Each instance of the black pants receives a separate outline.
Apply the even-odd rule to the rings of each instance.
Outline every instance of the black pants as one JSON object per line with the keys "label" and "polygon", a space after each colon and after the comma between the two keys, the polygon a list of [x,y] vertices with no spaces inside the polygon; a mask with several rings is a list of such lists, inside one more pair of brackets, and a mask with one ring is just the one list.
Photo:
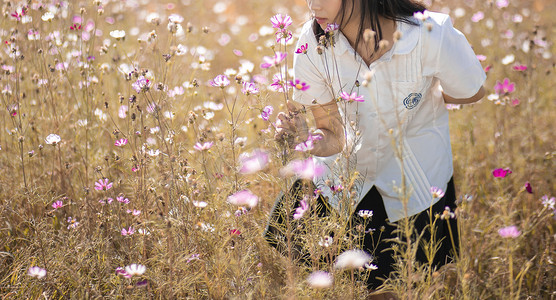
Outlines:
{"label": "black pants", "polygon": [[[373,215],[371,219],[367,224],[366,229],[372,231],[366,234],[364,240],[364,250],[372,254],[374,258],[373,263],[379,268],[372,271],[367,283],[372,290],[378,287],[382,284],[384,278],[389,277],[394,269],[393,265],[395,261],[393,256],[394,252],[391,248],[391,243],[385,240],[396,238],[399,234],[394,232],[398,225],[399,221],[394,223],[388,222],[383,200],[376,187],[373,187],[365,196],[355,210],[355,216],[359,210],[373,210]],[[456,219],[447,218],[447,220],[437,219],[434,228],[436,231],[436,242],[442,243],[434,258],[433,265],[438,267],[450,261],[459,248],[459,243]],[[441,215],[448,206],[452,212],[456,209],[455,201],[456,199],[453,178],[449,182],[444,197],[432,206],[433,222],[435,213]],[[426,226],[430,224],[429,211],[431,210],[427,209],[415,216],[413,236],[416,236],[424,231],[422,238],[429,243],[430,240],[430,230]],[[424,264],[428,264],[428,260],[423,250],[420,246],[415,257],[417,261]],[[455,245],[453,245],[448,226],[451,228],[452,236]]]}

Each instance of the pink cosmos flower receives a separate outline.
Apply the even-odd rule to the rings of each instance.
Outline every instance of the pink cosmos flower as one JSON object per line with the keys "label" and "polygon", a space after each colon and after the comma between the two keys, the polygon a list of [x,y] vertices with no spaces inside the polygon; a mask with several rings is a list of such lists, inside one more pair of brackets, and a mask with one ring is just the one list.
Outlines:
{"label": "pink cosmos flower", "polygon": [[471,17],[471,21],[474,22],[478,22],[484,18],[484,13],[481,11],[480,11],[476,13]]}
{"label": "pink cosmos flower", "polygon": [[46,270],[36,266],[35,266],[28,268],[28,272],[27,274],[32,277],[35,277],[40,279],[46,276]]}
{"label": "pink cosmos flower", "polygon": [[358,96],[354,91],[351,95],[346,92],[341,92],[340,95],[345,101],[351,102],[355,101],[360,102],[364,102],[364,97],[362,96]]}
{"label": "pink cosmos flower", "polygon": [[210,84],[214,87],[218,87],[223,88],[229,85],[230,83],[230,81],[227,76],[223,75],[217,75],[211,82],[210,80]]}
{"label": "pink cosmos flower", "polygon": [[339,25],[335,23],[330,23],[328,24],[327,25],[327,26],[325,30],[325,33],[332,32],[330,31],[335,31],[339,29]]}
{"label": "pink cosmos flower", "polygon": [[266,121],[268,121],[273,112],[273,107],[269,105],[270,106],[265,106],[261,112],[261,118]]}
{"label": "pink cosmos flower", "polygon": [[263,169],[268,165],[269,161],[269,154],[263,150],[257,149],[250,154],[242,153],[239,158],[240,162],[240,168],[239,172],[242,174],[252,174],[257,172]]}
{"label": "pink cosmos flower", "polygon": [[131,275],[127,274],[127,273],[123,267],[120,267],[116,268],[115,272],[116,274],[127,278],[131,278]]}
{"label": "pink cosmos flower", "polygon": [[323,174],[325,170],[325,167],[314,163],[313,159],[310,157],[304,160],[293,160],[280,171],[284,176],[292,175],[293,174],[303,179],[308,179],[312,180],[315,177],[317,177]]}
{"label": "pink cosmos flower", "polygon": [[101,191],[101,190],[104,191],[108,190],[113,187],[113,183],[109,182],[109,181],[106,177],[104,180],[100,178],[98,182],[95,182],[95,189]]}
{"label": "pink cosmos flower", "polygon": [[143,91],[147,91],[150,87],[150,81],[146,78],[144,76],[140,76],[135,83],[132,84],[132,88],[138,93],[142,92]]}
{"label": "pink cosmos flower", "polygon": [[295,146],[294,150],[302,152],[306,152],[310,151],[314,149],[314,144],[312,139],[308,139],[307,141],[300,143],[299,144]]}
{"label": "pink cosmos flower", "polygon": [[124,138],[118,140],[116,140],[114,144],[115,146],[120,147],[121,147],[127,144],[128,142],[128,140]]}
{"label": "pink cosmos flower", "polygon": [[512,173],[512,171],[508,168],[501,169],[503,168],[499,168],[492,171],[493,176],[497,178],[503,178]]}
{"label": "pink cosmos flower", "polygon": [[272,27],[281,30],[283,30],[292,24],[292,20],[290,16],[287,15],[277,14],[270,19],[270,20],[272,24]]}
{"label": "pink cosmos flower", "polygon": [[130,210],[131,209],[127,209],[126,211],[128,214],[132,214],[133,216],[137,216],[141,214],[141,211],[136,209]]}
{"label": "pink cosmos flower", "polygon": [[290,89],[290,86],[286,85],[284,80],[281,74],[275,74],[273,77],[273,81],[270,85],[270,87],[273,91],[278,92],[283,92]]}
{"label": "pink cosmos flower", "polygon": [[295,52],[295,53],[299,54],[303,53],[301,54],[306,54],[308,49],[308,44],[306,43],[305,45],[301,45]]}
{"label": "pink cosmos flower", "polygon": [[296,208],[296,210],[292,218],[296,220],[302,218],[305,213],[309,208],[309,206],[306,200],[304,199],[299,202],[300,206]]}
{"label": "pink cosmos flower", "polygon": [[56,209],[63,207],[63,202],[59,200],[55,202],[52,205],[53,208]]}
{"label": "pink cosmos flower", "polygon": [[541,197],[541,202],[543,206],[544,207],[548,209],[554,210],[556,206],[556,198],[554,197],[550,197],[547,195],[545,195]]}
{"label": "pink cosmos flower", "polygon": [[294,81],[289,81],[289,85],[292,87],[296,88],[298,90],[305,91],[311,87],[304,82],[299,81],[301,80],[296,79],[294,83]]}
{"label": "pink cosmos flower", "polygon": [[213,146],[213,142],[206,142],[202,144],[200,143],[196,143],[193,148],[196,150],[200,151],[204,151],[208,150]]}
{"label": "pink cosmos flower", "polygon": [[494,87],[495,91],[495,93],[499,95],[512,93],[515,89],[515,83],[511,83],[508,78],[505,78],[503,82],[501,84],[498,80],[496,83]]}
{"label": "pink cosmos flower", "polygon": [[244,82],[243,84],[242,93],[246,95],[254,94],[258,94],[259,93],[259,89],[256,87],[255,83],[248,82]]}
{"label": "pink cosmos flower", "polygon": [[241,231],[237,229],[230,229],[229,232],[231,236],[239,236],[241,235]]}
{"label": "pink cosmos flower", "polygon": [[496,3],[497,7],[499,8],[503,8],[508,7],[509,3],[509,0],[497,0]]}
{"label": "pink cosmos flower", "polygon": [[516,238],[521,235],[521,233],[518,229],[517,227],[512,225],[512,226],[505,227],[498,230],[498,233],[501,237],[506,238]]}
{"label": "pink cosmos flower", "polygon": [[127,198],[124,198],[124,196],[119,196],[116,198],[118,202],[125,204],[131,203],[129,202],[131,201]]}
{"label": "pink cosmos flower", "polygon": [[525,186],[525,189],[528,193],[533,194],[532,186],[531,186],[530,182],[526,182],[524,188]]}
{"label": "pink cosmos flower", "polygon": [[234,205],[240,206],[244,206],[255,207],[258,203],[259,198],[250,191],[246,189],[241,191],[240,191],[233,194],[228,197],[227,200],[230,203]]}
{"label": "pink cosmos flower", "polygon": [[133,235],[135,233],[135,229],[134,228],[130,226],[126,231],[126,228],[123,228],[121,231],[121,235],[124,236]]}
{"label": "pink cosmos flower", "polygon": [[99,203],[104,205],[105,204],[111,204],[113,202],[113,198],[109,198],[111,197],[108,198],[99,200]]}
{"label": "pink cosmos flower", "polygon": [[488,58],[484,55],[478,54],[480,55],[476,55],[477,59],[480,61],[484,61]]}
{"label": "pink cosmos flower", "polygon": [[444,195],[445,194],[443,190],[437,187],[433,186],[431,186],[430,191],[434,199],[442,198]]}
{"label": "pink cosmos flower", "polygon": [[276,52],[274,57],[270,57],[266,56],[263,57],[264,63],[263,63],[259,66],[264,69],[270,68],[274,66],[278,65],[286,58],[287,54],[288,53],[280,52]]}
{"label": "pink cosmos flower", "polygon": [[520,71],[525,71],[529,68],[525,65],[515,65],[514,67],[513,65],[513,70]]}

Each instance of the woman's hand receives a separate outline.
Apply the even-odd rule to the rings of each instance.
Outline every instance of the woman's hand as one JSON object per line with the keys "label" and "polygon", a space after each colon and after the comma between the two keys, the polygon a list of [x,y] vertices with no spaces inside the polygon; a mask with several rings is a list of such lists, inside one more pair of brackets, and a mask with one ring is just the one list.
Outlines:
{"label": "woman's hand", "polygon": [[294,148],[298,144],[306,141],[308,137],[308,128],[305,116],[305,111],[296,107],[290,100],[286,102],[288,113],[281,112],[277,115],[276,126],[276,131],[275,138],[277,141],[286,142],[290,148]]}

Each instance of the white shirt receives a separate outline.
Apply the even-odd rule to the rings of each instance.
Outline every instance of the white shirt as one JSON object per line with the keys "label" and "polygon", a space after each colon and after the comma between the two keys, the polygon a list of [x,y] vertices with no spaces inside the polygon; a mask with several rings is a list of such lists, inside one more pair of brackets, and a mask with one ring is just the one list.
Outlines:
{"label": "white shirt", "polygon": [[[339,31],[335,32],[336,42],[334,47],[323,48],[323,54],[319,55],[316,50],[318,44],[312,29],[312,22],[307,22],[303,28],[297,46],[308,44],[308,54],[295,54],[294,61],[295,78],[311,86],[307,91],[294,90],[293,100],[308,106],[327,103],[339,97],[340,92],[356,93],[364,97],[364,102],[347,102],[340,100],[337,104],[344,123],[347,144],[343,153],[327,157],[313,157],[316,162],[327,166],[327,173],[314,180],[332,205],[339,207],[342,198],[341,193],[335,193],[324,183],[327,179],[335,185],[339,184],[339,174],[358,172],[357,197],[349,204],[356,206],[372,187],[376,186],[382,197],[387,214],[391,222],[419,213],[435,203],[430,190],[433,186],[445,190],[453,172],[452,154],[449,133],[448,114],[439,85],[447,95],[456,98],[468,98],[476,94],[486,78],[483,69],[463,34],[454,28],[448,15],[430,12],[430,18],[424,21],[409,17],[417,26],[397,21],[397,29],[403,35],[389,51],[368,66],[355,52],[343,34]],[[402,172],[410,192],[406,211],[398,191],[402,183]],[[368,86],[357,86],[356,81],[362,84],[368,71],[373,74]],[[401,155],[395,155],[394,145],[401,150]],[[430,31],[423,23],[431,23],[432,27]],[[350,161],[340,158],[350,156]]]}

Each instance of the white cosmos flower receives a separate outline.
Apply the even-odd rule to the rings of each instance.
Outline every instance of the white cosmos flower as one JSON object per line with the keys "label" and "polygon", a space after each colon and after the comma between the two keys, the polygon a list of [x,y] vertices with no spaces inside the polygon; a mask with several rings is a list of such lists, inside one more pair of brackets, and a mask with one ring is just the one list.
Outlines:
{"label": "white cosmos flower", "polygon": [[50,21],[54,18],[54,14],[51,12],[46,12],[41,18],[42,20],[46,22]]}
{"label": "white cosmos flower", "polygon": [[308,283],[311,287],[321,289],[331,287],[333,283],[333,278],[328,272],[322,271],[315,271],[308,276],[307,281]]}
{"label": "white cosmos flower", "polygon": [[128,275],[133,276],[140,276],[146,271],[146,267],[144,265],[138,264],[132,264],[130,265],[125,267],[125,271]]}
{"label": "white cosmos flower", "polygon": [[60,136],[56,134],[50,134],[45,138],[45,142],[50,145],[56,146],[61,140]]}
{"label": "white cosmos flower", "polygon": [[126,34],[124,30],[115,30],[110,32],[110,36],[111,36],[117,40],[124,38]]}
{"label": "white cosmos flower", "polygon": [[348,250],[339,255],[336,260],[334,267],[337,269],[356,269],[362,267],[364,267],[367,262],[372,258],[369,254],[362,250]]}
{"label": "white cosmos flower", "polygon": [[36,266],[35,266],[28,268],[28,275],[32,277],[36,277],[40,279],[46,276],[46,270]]}

